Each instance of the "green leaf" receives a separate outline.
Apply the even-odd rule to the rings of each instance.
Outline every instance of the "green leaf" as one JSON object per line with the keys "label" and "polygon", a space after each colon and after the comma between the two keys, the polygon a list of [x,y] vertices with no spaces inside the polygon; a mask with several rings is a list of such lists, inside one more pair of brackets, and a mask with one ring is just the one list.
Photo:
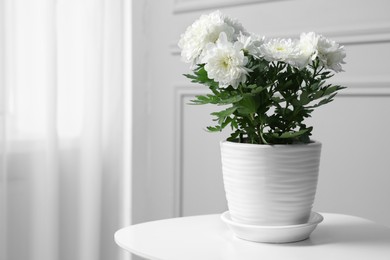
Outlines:
{"label": "green leaf", "polygon": [[341,89],[343,87],[341,87],[337,85],[335,86],[331,86],[325,89],[324,96],[330,95],[331,94]]}
{"label": "green leaf", "polygon": [[226,117],[223,123],[221,125],[222,130],[223,129],[229,124],[231,124],[232,120],[232,118],[230,117]]}
{"label": "green leaf", "polygon": [[186,77],[192,80],[191,81],[191,82],[195,83],[199,83],[208,86],[213,89],[218,87],[218,83],[213,80],[214,79],[209,79],[208,76],[207,72],[204,68],[204,65],[200,65],[197,69],[194,70],[194,75],[188,74],[182,74]]}
{"label": "green leaf", "polygon": [[213,126],[208,126],[207,129],[209,132],[221,132],[222,130],[223,129],[219,126],[217,126],[211,127]]}
{"label": "green leaf", "polygon": [[244,88],[253,89],[257,88],[259,86],[257,84],[245,85],[244,83],[242,84]]}
{"label": "green leaf", "polygon": [[222,117],[226,117],[229,116],[237,110],[237,107],[231,107],[229,108],[228,108],[224,110],[218,112],[214,112],[210,114],[216,116],[220,118]]}
{"label": "green leaf", "polygon": [[294,84],[292,80],[289,80],[281,84],[279,84],[279,88],[277,88],[281,91],[290,89]]}
{"label": "green leaf", "polygon": [[237,107],[231,107],[224,110],[217,112],[210,113],[212,114],[210,115],[216,116],[219,124],[224,127],[223,125],[227,117],[228,117],[234,113],[237,109]]}
{"label": "green leaf", "polygon": [[238,125],[237,121],[235,117],[233,117],[231,123],[231,129],[233,130],[234,129],[238,129],[239,128]]}
{"label": "green leaf", "polygon": [[264,87],[255,85],[257,87],[252,89],[254,90],[251,91],[252,94],[258,94],[265,90],[265,88]]}
{"label": "green leaf", "polygon": [[222,99],[219,101],[219,105],[226,105],[236,103],[242,100],[243,97],[240,95],[235,95],[237,96],[232,96],[228,98],[224,99]]}
{"label": "green leaf", "polygon": [[236,130],[235,132],[231,133],[230,137],[227,138],[228,141],[236,141],[240,134],[241,133],[240,130]]}
{"label": "green leaf", "polygon": [[243,115],[245,115],[254,114],[256,111],[259,104],[257,104],[253,96],[245,93],[242,99],[239,103],[238,112]]}
{"label": "green leaf", "polygon": [[315,82],[311,84],[309,88],[313,91],[317,91],[323,84],[325,82]]}
{"label": "green leaf", "polygon": [[188,78],[193,80],[197,80],[198,77],[194,75],[190,74],[183,74],[184,76]]}
{"label": "green leaf", "polygon": [[314,94],[313,96],[312,94],[312,100],[315,100],[320,98],[324,95],[324,91],[323,91],[319,89],[320,90],[317,90]]}
{"label": "green leaf", "polygon": [[310,101],[309,94],[307,91],[303,91],[300,96],[300,105],[304,106],[305,105],[309,104],[311,100]]}
{"label": "green leaf", "polygon": [[313,129],[309,127],[309,128],[304,129],[299,131],[290,132],[286,132],[279,135],[280,134],[275,133],[274,136],[275,137],[283,139],[291,139],[296,138],[312,130]]}
{"label": "green leaf", "polygon": [[193,100],[192,99],[190,104],[200,105],[207,104],[218,104],[218,101],[216,97],[212,95],[208,95],[204,96],[204,95],[194,97],[197,98]]}

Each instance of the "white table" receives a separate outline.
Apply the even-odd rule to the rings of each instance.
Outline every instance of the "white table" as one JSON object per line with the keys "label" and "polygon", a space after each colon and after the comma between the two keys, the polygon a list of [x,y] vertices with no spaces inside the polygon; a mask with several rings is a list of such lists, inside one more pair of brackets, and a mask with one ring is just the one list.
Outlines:
{"label": "white table", "polygon": [[139,224],[124,228],[116,232],[115,240],[118,245],[132,253],[151,260],[265,260],[269,259],[276,260],[334,260],[344,259],[363,260],[390,260],[390,228],[379,225],[371,221],[358,217],[336,214],[322,213],[324,220],[311,235],[309,239],[300,242],[284,244],[268,244],[245,241],[236,237],[221,220],[219,215],[207,215],[169,219]]}

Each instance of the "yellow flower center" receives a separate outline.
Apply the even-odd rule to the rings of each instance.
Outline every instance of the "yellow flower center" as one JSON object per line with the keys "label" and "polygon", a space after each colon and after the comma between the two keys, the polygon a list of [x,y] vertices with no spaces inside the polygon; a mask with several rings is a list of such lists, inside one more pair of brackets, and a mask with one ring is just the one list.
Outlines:
{"label": "yellow flower center", "polygon": [[222,61],[222,67],[226,69],[230,67],[232,60],[233,59],[229,56],[225,56]]}

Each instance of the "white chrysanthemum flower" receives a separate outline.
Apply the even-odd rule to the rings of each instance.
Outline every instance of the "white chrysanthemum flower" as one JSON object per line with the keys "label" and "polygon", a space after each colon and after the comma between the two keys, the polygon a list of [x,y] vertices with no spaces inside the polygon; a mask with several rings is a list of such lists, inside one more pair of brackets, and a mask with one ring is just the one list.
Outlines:
{"label": "white chrysanthemum flower", "polygon": [[287,39],[275,38],[276,39],[272,39],[268,40],[260,46],[260,49],[261,53],[265,60],[272,62],[273,61],[279,61],[288,62],[296,55],[297,51],[297,42],[291,39]]}
{"label": "white chrysanthemum flower", "polygon": [[252,33],[245,35],[241,33],[237,40],[239,42],[243,45],[243,49],[245,53],[247,53],[257,59],[259,59],[261,56],[260,46],[262,45],[264,41],[264,37],[259,37],[261,36]]}
{"label": "white chrysanthemum flower", "polygon": [[305,67],[317,57],[318,52],[317,47],[319,36],[317,35],[313,32],[308,32],[310,33],[302,33],[298,42],[297,43],[296,48],[297,48],[293,55],[291,57],[289,63],[290,64],[300,69],[304,68]]}
{"label": "white chrysanthemum flower", "polygon": [[[248,35],[248,33],[247,31],[238,20],[227,16],[224,16],[224,20],[229,26],[233,27],[234,31],[233,39],[236,40],[240,35],[245,34],[243,35]],[[217,12],[219,12],[218,10]]]}
{"label": "white chrysanthemum flower", "polygon": [[215,43],[219,37],[220,33],[223,32],[225,33],[229,41],[237,40],[236,39],[241,32],[246,34],[246,32],[242,25],[235,20],[228,17],[224,15],[219,11],[214,12],[207,15],[203,15],[190,26],[186,30],[184,34],[182,34],[178,44],[181,49],[181,55],[183,61],[188,63],[197,64],[204,49],[208,43]]}
{"label": "white chrysanthemum flower", "polygon": [[207,72],[210,79],[214,79],[217,83],[218,81],[220,87],[225,88],[231,85],[233,88],[237,88],[239,84],[246,81],[248,73],[252,71],[244,66],[248,64],[248,58],[244,54],[243,49],[242,51],[243,45],[239,42],[235,42],[234,44],[227,39],[227,36],[223,31],[215,44],[211,43],[208,44],[205,50],[204,56],[202,58],[202,63],[205,63],[205,67],[204,67]]}
{"label": "white chrysanthemum flower", "polygon": [[318,57],[321,63],[325,68],[330,69],[336,72],[340,72],[343,71],[342,68],[341,64],[345,64],[344,59],[346,56],[345,49],[344,51],[344,46],[340,46],[339,44],[334,41],[328,39],[321,35],[318,40],[317,48],[318,50]]}

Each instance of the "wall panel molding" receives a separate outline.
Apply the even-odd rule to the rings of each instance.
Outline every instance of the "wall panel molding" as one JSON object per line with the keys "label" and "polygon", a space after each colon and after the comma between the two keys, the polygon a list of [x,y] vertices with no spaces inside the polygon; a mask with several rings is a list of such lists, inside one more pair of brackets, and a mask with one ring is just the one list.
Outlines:
{"label": "wall panel molding", "polygon": [[184,138],[183,128],[184,106],[186,106],[184,99],[190,97],[194,97],[197,95],[203,95],[208,93],[208,89],[204,87],[198,86],[200,87],[188,86],[184,85],[175,88],[174,100],[176,101],[175,108],[174,126],[175,128],[175,140],[174,165],[175,169],[174,178],[174,216],[179,217],[183,216],[183,151],[183,136]]}
{"label": "wall panel molding", "polygon": [[387,42],[390,42],[390,24],[378,24],[374,25],[366,26],[358,29],[354,28],[340,28],[337,30],[324,29],[321,33],[332,39],[345,45],[368,44]]}
{"label": "wall panel molding", "polygon": [[[234,6],[243,5],[253,4],[272,1],[270,0],[217,0],[209,1],[211,0],[193,1],[181,1],[177,0],[174,2],[173,13],[175,14],[191,12],[193,12],[201,10],[214,9]],[[276,1],[280,1],[282,0],[278,0]]]}
{"label": "wall panel molding", "polygon": [[338,84],[347,87],[347,88],[339,92],[338,96],[349,97],[390,97],[390,79],[367,80],[363,79],[359,80],[360,79],[350,79],[348,80],[344,80],[336,83]]}
{"label": "wall panel molding", "polygon": [[[348,25],[346,26],[338,26],[336,30],[334,27],[330,28],[322,27],[324,28],[318,28],[316,32],[334,40],[344,45],[352,45],[369,44],[385,42],[390,42],[390,23],[378,23],[376,24],[372,24],[361,26]],[[293,32],[277,32],[277,33],[266,35],[266,36],[271,38],[276,37],[282,37],[297,38],[300,36]]]}

